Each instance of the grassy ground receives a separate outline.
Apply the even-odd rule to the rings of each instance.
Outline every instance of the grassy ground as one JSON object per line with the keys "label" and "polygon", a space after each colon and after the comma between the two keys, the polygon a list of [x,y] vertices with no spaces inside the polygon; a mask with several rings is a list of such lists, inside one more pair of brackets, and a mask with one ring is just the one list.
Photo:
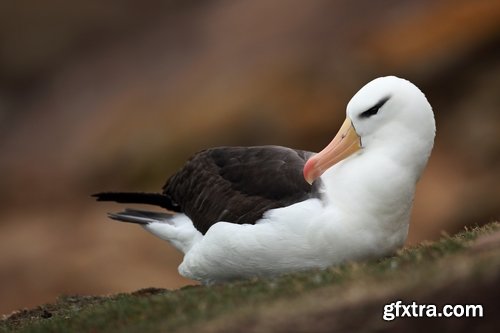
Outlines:
{"label": "grassy ground", "polygon": [[[31,310],[22,310],[0,321],[0,332],[173,332],[283,332],[382,331],[388,328],[393,328],[399,331],[420,331],[428,327],[441,331],[494,331],[500,322],[498,318],[500,303],[498,288],[500,281],[500,223],[492,223],[485,226],[465,231],[452,237],[444,236],[439,241],[401,250],[397,255],[379,260],[360,263],[351,263],[321,271],[311,271],[292,274],[272,279],[259,279],[210,287],[196,286],[172,291],[154,288],[141,290],[131,294],[122,294],[109,297],[85,296],[63,296],[54,304],[43,305]],[[445,304],[482,304],[484,311],[484,318],[398,318],[389,322],[382,320],[384,305],[401,299],[405,305],[414,301],[420,304],[435,304],[439,307]]]}

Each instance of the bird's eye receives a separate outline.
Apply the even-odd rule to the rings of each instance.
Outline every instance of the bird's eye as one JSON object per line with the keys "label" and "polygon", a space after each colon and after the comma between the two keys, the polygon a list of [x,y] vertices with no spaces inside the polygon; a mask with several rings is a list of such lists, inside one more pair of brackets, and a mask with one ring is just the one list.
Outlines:
{"label": "bird's eye", "polygon": [[361,113],[359,117],[362,118],[368,118],[372,116],[377,114],[380,108],[388,101],[390,97],[386,97],[379,101],[379,102],[369,109]]}

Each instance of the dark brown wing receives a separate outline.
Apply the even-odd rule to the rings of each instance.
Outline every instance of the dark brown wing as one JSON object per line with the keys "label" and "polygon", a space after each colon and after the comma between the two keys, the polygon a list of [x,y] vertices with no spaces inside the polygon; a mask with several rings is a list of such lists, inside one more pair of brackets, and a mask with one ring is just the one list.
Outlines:
{"label": "dark brown wing", "polygon": [[253,224],[262,217],[263,213],[270,209],[287,206],[306,199],[319,196],[318,188],[319,184],[310,185],[303,179],[303,168],[306,161],[314,153],[277,146],[259,146],[257,147],[221,147],[204,150],[196,154],[185,164],[183,168],[169,179],[163,189],[165,195],[183,212],[193,221],[195,227],[204,234],[216,222],[223,221],[241,224]]}

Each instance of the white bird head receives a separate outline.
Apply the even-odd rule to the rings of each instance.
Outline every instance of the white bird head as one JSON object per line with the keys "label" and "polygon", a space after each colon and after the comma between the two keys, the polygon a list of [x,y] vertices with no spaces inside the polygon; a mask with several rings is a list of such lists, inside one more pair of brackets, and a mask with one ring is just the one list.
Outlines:
{"label": "white bird head", "polygon": [[373,151],[380,148],[380,153],[397,155],[398,159],[404,163],[412,164],[418,169],[418,175],[425,165],[432,149],[435,135],[435,123],[432,108],[424,95],[415,85],[408,81],[394,76],[378,78],[368,83],[357,92],[348,103],[346,113],[347,117],[339,131],[329,145],[309,159],[304,168],[304,177],[310,184],[319,177],[329,168],[348,157],[369,150]]}

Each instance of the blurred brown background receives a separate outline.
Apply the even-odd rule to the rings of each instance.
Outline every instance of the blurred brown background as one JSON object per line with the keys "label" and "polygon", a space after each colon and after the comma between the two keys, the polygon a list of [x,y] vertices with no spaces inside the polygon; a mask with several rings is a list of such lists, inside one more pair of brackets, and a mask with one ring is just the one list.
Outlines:
{"label": "blurred brown background", "polygon": [[343,119],[347,101],[363,84],[378,76],[393,74],[410,79],[426,93],[436,113],[438,131],[433,155],[418,188],[408,244],[439,238],[443,231],[452,234],[465,226],[482,225],[500,216],[500,1],[359,1],[301,0],[215,1],[94,1],[0,1],[0,313],[53,300],[60,294],[103,294],[130,291],[149,286],[175,288],[192,282],[179,277],[176,268],[182,258],[170,246],[133,225],[114,223],[106,219],[105,212],[119,209],[118,205],[95,203],[88,195],[101,190],[157,191],[190,154],[207,146],[277,144],[318,151],[330,141]]}

